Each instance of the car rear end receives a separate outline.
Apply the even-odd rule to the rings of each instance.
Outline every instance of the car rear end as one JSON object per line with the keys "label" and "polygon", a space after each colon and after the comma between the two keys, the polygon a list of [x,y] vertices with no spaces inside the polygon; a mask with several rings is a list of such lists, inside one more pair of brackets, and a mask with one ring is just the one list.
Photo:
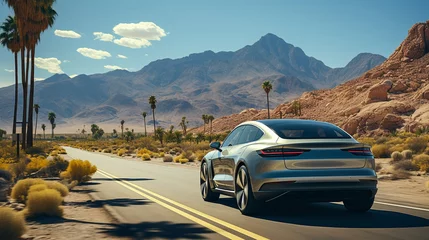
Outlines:
{"label": "car rear end", "polygon": [[[330,124],[312,121],[295,120],[295,122],[284,122],[280,120],[277,124],[267,124],[279,137],[274,145],[268,147],[254,146],[253,157],[257,163],[252,169],[252,181],[255,198],[267,201],[283,196],[296,200],[305,201],[324,202],[343,201],[348,199],[373,198],[377,191],[377,179],[374,159],[369,146],[359,143],[349,135],[339,128]],[[299,135],[296,131],[300,131]]]}

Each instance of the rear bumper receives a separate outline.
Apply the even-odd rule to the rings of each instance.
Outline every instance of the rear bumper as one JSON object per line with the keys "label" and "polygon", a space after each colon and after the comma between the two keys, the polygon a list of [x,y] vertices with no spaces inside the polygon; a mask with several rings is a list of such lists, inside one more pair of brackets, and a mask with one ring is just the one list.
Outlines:
{"label": "rear bumper", "polygon": [[374,197],[377,192],[377,178],[376,173],[372,169],[362,168],[363,169],[337,170],[323,170],[315,171],[291,170],[283,172],[282,176],[277,175],[276,178],[263,178],[268,176],[265,174],[260,178],[252,178],[253,192],[256,199],[264,201],[269,201],[280,197],[293,200],[316,202],[327,202],[342,201],[348,199],[364,197]]}

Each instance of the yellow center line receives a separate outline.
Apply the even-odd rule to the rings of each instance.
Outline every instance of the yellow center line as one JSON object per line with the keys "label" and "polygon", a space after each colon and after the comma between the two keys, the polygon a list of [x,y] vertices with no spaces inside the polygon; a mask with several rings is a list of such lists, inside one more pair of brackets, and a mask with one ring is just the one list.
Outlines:
{"label": "yellow center line", "polygon": [[233,234],[205,221],[191,215],[181,210],[167,204],[155,198],[148,195],[129,186],[123,183],[122,184],[122,180],[118,180],[116,179],[118,178],[109,176],[109,174],[104,172],[105,171],[98,170],[99,173],[104,176],[114,180],[119,184],[128,189],[144,197],[145,198],[150,200],[172,211],[188,219],[209,229],[229,239],[240,240],[244,239],[238,236]]}
{"label": "yellow center line", "polygon": [[[125,183],[129,185],[146,193],[156,197],[176,206],[186,210],[195,214],[201,217],[205,218],[218,224],[233,230],[249,237],[253,239],[268,240],[268,238],[266,238],[257,234],[252,232],[224,221],[209,215],[192,208],[167,198],[151,191],[143,188],[128,181],[124,180],[118,180]],[[112,178],[116,179],[120,179],[119,178],[113,175],[102,170],[98,169],[99,172],[108,175]]]}

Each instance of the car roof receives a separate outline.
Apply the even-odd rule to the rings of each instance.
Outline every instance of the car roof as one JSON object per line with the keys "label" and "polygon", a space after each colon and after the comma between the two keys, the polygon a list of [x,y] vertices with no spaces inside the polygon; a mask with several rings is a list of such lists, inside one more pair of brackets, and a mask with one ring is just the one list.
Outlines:
{"label": "car roof", "polygon": [[301,119],[266,119],[262,120],[258,120],[254,122],[258,122],[268,126],[270,125],[277,124],[282,124],[280,123],[287,124],[326,124],[333,125],[333,124],[326,122],[313,120]]}

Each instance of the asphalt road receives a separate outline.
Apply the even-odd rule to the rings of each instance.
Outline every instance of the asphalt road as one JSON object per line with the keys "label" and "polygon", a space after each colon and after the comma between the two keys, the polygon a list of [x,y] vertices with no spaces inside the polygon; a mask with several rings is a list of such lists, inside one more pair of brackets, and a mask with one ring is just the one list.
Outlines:
{"label": "asphalt road", "polygon": [[356,214],[346,211],[342,204],[334,203],[312,204],[293,206],[287,206],[282,202],[277,202],[264,208],[264,213],[253,217],[243,216],[235,206],[235,200],[230,197],[223,197],[216,203],[207,203],[202,200],[199,190],[199,173],[197,168],[184,166],[175,166],[144,162],[137,160],[127,160],[65,147],[70,157],[88,160],[97,166],[99,170],[94,176],[88,189],[100,199],[93,204],[99,205],[106,204],[124,224],[120,224],[117,228],[108,230],[112,236],[125,236],[137,239],[330,239],[390,239],[420,239],[429,239],[429,206],[425,208],[398,203],[393,199],[376,199],[377,202],[370,211],[364,214]]}

